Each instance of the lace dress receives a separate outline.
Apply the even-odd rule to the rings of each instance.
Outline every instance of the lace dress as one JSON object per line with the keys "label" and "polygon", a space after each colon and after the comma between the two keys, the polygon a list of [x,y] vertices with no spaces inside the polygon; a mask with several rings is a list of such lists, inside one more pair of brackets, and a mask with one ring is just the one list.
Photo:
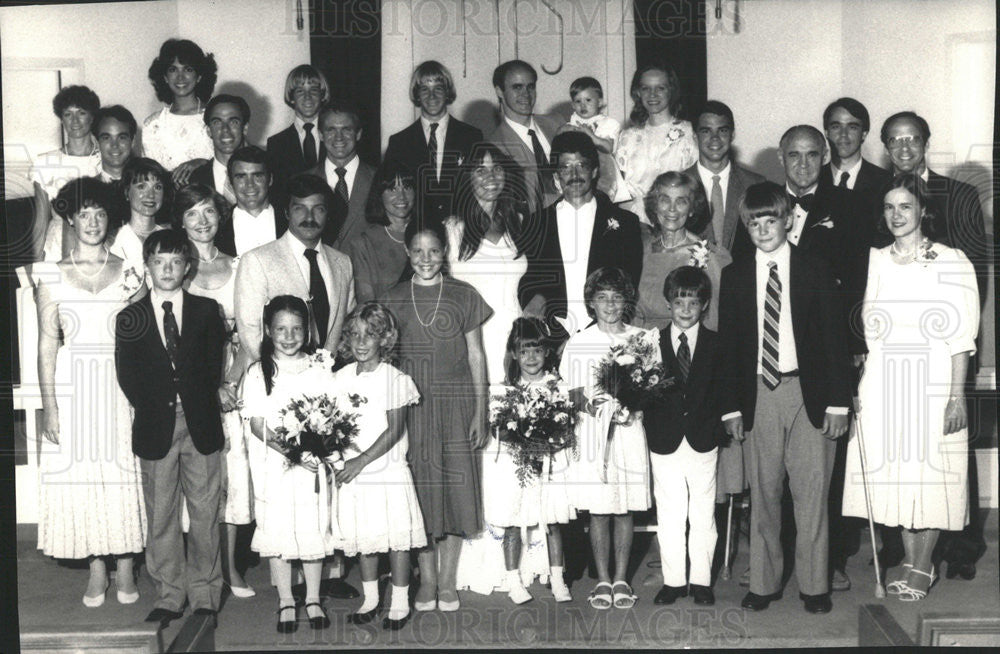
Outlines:
{"label": "lace dress", "polygon": [[46,285],[52,302],[57,304],[63,343],[57,352],[55,367],[55,389],[59,420],[59,445],[44,440],[40,454],[38,546],[46,555],[70,559],[141,552],[146,542],[146,515],[138,461],[132,451],[132,410],[118,384],[115,363],[115,317],[141,285],[141,276],[126,267],[119,278],[95,294],[67,283],[57,263],[37,263],[34,267],[36,282]]}
{"label": "lace dress", "polygon": [[642,222],[650,223],[645,214],[644,199],[657,176],[667,171],[684,171],[697,161],[698,151],[690,121],[675,119],[671,122],[660,125],[647,124],[641,127],[628,127],[620,133],[615,152],[615,159],[623,176],[627,191],[632,199],[623,205],[638,216]]}
{"label": "lace dress", "polygon": [[142,145],[143,155],[160,163],[166,170],[171,171],[187,161],[200,158],[212,159],[214,152],[210,134],[203,120],[203,108],[198,113],[187,115],[172,114],[168,105],[144,119],[142,130]]}

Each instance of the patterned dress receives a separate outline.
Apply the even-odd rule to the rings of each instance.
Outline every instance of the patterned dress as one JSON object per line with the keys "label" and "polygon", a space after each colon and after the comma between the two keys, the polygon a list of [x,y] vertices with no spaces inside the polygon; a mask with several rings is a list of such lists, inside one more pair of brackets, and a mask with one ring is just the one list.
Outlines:
{"label": "patterned dress", "polygon": [[143,155],[160,163],[166,170],[171,171],[187,161],[194,159],[212,159],[214,152],[210,134],[203,120],[203,108],[194,114],[182,115],[171,113],[169,106],[165,106],[159,111],[152,114],[144,120],[141,135]]}
{"label": "patterned dress", "polygon": [[615,151],[615,159],[623,176],[627,190],[633,199],[622,205],[637,215],[643,223],[651,222],[645,215],[644,199],[658,175],[671,171],[684,171],[697,161],[698,151],[691,123],[685,120],[676,119],[666,124],[628,127],[621,132]]}
{"label": "patterned dress", "polygon": [[34,267],[35,282],[44,284],[57,307],[63,343],[56,356],[55,389],[59,420],[59,444],[43,441],[40,456],[38,547],[49,556],[70,559],[141,552],[145,546],[146,516],[138,461],[132,451],[132,410],[118,384],[115,363],[115,317],[142,284],[137,271],[125,267],[119,279],[94,294],[66,282],[57,263],[37,263]]}

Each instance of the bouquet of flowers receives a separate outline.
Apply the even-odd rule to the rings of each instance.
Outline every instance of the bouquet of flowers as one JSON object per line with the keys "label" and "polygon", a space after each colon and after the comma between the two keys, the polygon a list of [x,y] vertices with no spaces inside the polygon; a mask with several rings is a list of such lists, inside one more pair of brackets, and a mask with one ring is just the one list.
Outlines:
{"label": "bouquet of flowers", "polygon": [[596,367],[596,388],[616,399],[626,409],[633,412],[639,410],[648,403],[662,399],[666,392],[674,386],[674,379],[666,375],[663,365],[655,357],[657,345],[643,338],[640,332],[628,338],[624,344],[614,345]]}
{"label": "bouquet of flowers", "polygon": [[496,432],[500,441],[511,451],[517,468],[517,477],[522,487],[542,474],[544,460],[565,449],[575,447],[575,428],[577,412],[567,393],[560,389],[556,375],[546,375],[542,384],[519,383],[507,389],[504,395],[492,398],[490,402],[490,425]]}
{"label": "bouquet of flowers", "polygon": [[[273,430],[278,437],[278,443],[287,461],[288,466],[302,464],[307,454],[315,457],[324,468],[342,469],[344,464],[344,451],[353,446],[353,439],[358,433],[357,414],[347,412],[338,407],[336,400],[325,394],[305,395],[293,400],[279,411],[279,425]],[[350,395],[349,400],[356,409],[364,400],[360,396]],[[320,481],[317,476],[317,493]]]}

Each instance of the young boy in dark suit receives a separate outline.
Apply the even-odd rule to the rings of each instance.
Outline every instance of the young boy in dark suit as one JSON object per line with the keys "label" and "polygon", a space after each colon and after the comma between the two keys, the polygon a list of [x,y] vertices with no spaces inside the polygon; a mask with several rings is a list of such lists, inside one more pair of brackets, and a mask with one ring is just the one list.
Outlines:
{"label": "young boy in dark suit", "polygon": [[[159,594],[146,621],[164,624],[181,617],[186,600],[196,613],[214,617],[219,607],[222,583],[218,513],[221,488],[220,453],[224,443],[220,413],[219,393],[222,380],[224,329],[219,305],[213,300],[185,293],[181,285],[190,267],[191,247],[186,234],[177,230],[164,230],[152,233],[144,243],[144,262],[153,287],[147,296],[119,312],[116,324],[116,367],[120,386],[134,409],[132,440],[134,453],[139,457],[148,525],[146,564]],[[186,556],[181,530],[180,514],[182,499],[186,499],[190,522]]]}
{"label": "young boy in dark suit", "polygon": [[[714,514],[715,508],[717,449],[722,430],[717,408],[719,353],[717,334],[699,324],[711,297],[711,283],[704,270],[691,266],[683,266],[670,272],[664,283],[663,294],[672,309],[671,324],[660,331],[660,349],[666,372],[674,377],[676,386],[663,403],[654,404],[645,410],[643,419],[650,455],[657,520],[657,533],[664,583],[654,600],[656,604],[672,604],[690,591],[697,605],[713,605],[714,597],[711,587],[711,568],[717,537]],[[690,557],[690,573],[686,575],[686,562]]]}
{"label": "young boy in dark suit", "polygon": [[720,337],[723,360],[727,365],[721,396],[724,428],[739,441],[746,435],[751,498],[750,590],[740,605],[749,610],[763,610],[780,597],[783,562],[780,539],[782,486],[787,473],[797,529],[795,570],[802,600],[808,613],[825,613],[831,610],[828,570],[828,519],[827,502],[836,440],[846,432],[851,393],[847,338],[838,290],[829,263],[790,246],[786,237],[794,219],[785,189],[769,181],[749,187],[740,202],[740,214],[757,251],[723,270],[720,286]]}

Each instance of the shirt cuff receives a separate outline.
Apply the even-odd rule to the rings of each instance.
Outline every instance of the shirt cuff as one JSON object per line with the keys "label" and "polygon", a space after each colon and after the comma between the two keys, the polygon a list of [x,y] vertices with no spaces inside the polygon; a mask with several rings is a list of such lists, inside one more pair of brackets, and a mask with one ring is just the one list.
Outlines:
{"label": "shirt cuff", "polygon": [[848,415],[849,411],[849,407],[826,407],[826,414],[837,415]]}
{"label": "shirt cuff", "polygon": [[730,419],[736,417],[742,417],[741,411],[736,411],[725,414],[721,417],[721,421],[725,422]]}

